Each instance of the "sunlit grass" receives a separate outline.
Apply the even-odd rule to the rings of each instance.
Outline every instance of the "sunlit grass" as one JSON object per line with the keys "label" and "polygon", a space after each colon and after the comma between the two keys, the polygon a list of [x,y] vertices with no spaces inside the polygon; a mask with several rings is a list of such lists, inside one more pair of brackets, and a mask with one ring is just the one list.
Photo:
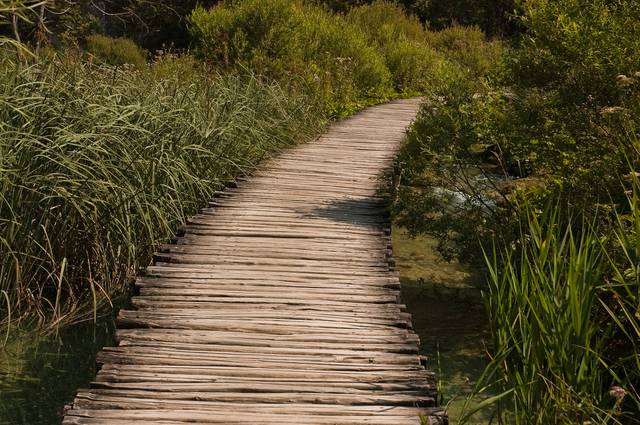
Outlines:
{"label": "sunlit grass", "polygon": [[4,324],[10,312],[13,321],[26,317],[51,326],[90,314],[100,304],[125,288],[126,279],[148,264],[153,246],[173,235],[178,225],[210,199],[212,193],[238,174],[250,172],[264,156],[316,133],[323,119],[307,96],[247,77],[217,75],[188,58],[164,57],[142,70],[91,64],[76,57],[67,56],[29,66],[3,62],[0,67],[0,284]]}
{"label": "sunlit grass", "polygon": [[497,408],[498,415],[503,408],[513,413],[513,418],[500,417],[502,423],[531,424],[571,424],[575,423],[620,424],[638,423],[639,401],[637,387],[640,377],[638,347],[639,327],[638,306],[638,234],[640,219],[636,182],[629,206],[630,214],[618,214],[617,231],[613,238],[602,235],[595,223],[576,224],[564,215],[566,211],[558,204],[550,205],[541,213],[523,205],[526,214],[519,239],[509,246],[499,246],[487,256],[489,283],[485,296],[493,338],[492,360],[479,381],[476,391],[480,393],[490,389],[498,394],[479,407]]}

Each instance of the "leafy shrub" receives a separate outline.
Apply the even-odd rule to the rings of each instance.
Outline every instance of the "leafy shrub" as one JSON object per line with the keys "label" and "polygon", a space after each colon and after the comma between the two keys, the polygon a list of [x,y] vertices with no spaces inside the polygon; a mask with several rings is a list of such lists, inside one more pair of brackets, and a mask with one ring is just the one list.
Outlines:
{"label": "leafy shrub", "polygon": [[632,75],[640,69],[640,59],[637,54],[640,47],[640,39],[636,36],[640,31],[640,2],[629,0],[608,1],[604,0],[537,0],[527,3],[521,19],[528,35],[522,39],[522,48],[517,51],[512,61],[513,81],[525,86],[560,90],[562,99],[573,105],[591,100],[605,107],[617,103],[619,93],[613,79],[619,74]]}
{"label": "leafy shrub", "polygon": [[[403,9],[393,2],[380,0],[350,9],[346,15],[334,15],[323,8],[305,3],[300,0],[245,0],[224,2],[208,10],[197,8],[191,16],[191,30],[197,43],[197,54],[222,69],[249,69],[273,79],[301,83],[323,100],[332,115],[344,115],[362,106],[400,94],[413,95],[431,92],[467,70],[459,69],[441,53],[437,52],[425,42],[429,37],[418,18],[407,15]],[[462,58],[465,49],[487,48],[483,39],[458,47]],[[474,69],[478,74],[485,69]]]}
{"label": "leafy shrub", "polygon": [[[486,175],[499,208],[490,208],[491,216],[487,223],[477,222],[473,236],[443,231],[439,226],[447,222],[468,231],[463,208],[459,219],[453,220],[451,215],[423,214],[424,220],[413,220],[416,231],[437,231],[449,253],[475,253],[480,233],[492,234],[514,218],[511,196],[522,196],[539,205],[549,196],[559,196],[570,201],[576,215],[594,216],[594,206],[603,203],[619,203],[625,199],[619,185],[620,176],[626,172],[630,157],[637,157],[630,148],[636,135],[640,113],[640,78],[633,72],[616,77],[616,69],[633,70],[633,63],[639,60],[629,53],[638,43],[633,36],[635,24],[627,25],[628,17],[620,11],[632,12],[635,2],[623,1],[616,6],[596,0],[549,2],[543,0],[529,3],[528,13],[522,20],[532,27],[519,50],[509,51],[498,69],[492,72],[491,83],[481,81],[447,85],[439,99],[431,99],[425,106],[409,138],[407,149],[402,157],[408,171],[407,177],[425,188],[443,185],[468,197],[468,204],[478,205],[485,196],[476,188],[477,174]],[[477,29],[452,28],[438,33],[429,33],[430,44],[459,63],[467,63],[483,75],[495,61],[494,47],[482,48],[482,36]],[[507,178],[528,177],[510,182],[501,182],[492,177],[495,173]],[[401,204],[408,208],[416,192],[413,188]],[[585,58],[576,59],[580,42],[585,46]],[[617,40],[601,32],[608,28],[618,36]],[[555,13],[565,10],[561,26]],[[469,246],[454,248],[456,240]],[[604,17],[614,18],[615,22],[603,21]],[[594,61],[585,60],[593,55]]]}
{"label": "leafy shrub", "polygon": [[338,16],[331,15],[322,8],[306,5],[296,0],[275,0],[267,2],[256,0],[222,3],[208,10],[197,8],[191,16],[191,31],[197,43],[197,54],[216,66],[226,69],[251,69],[272,79],[307,84],[325,99],[329,109],[335,113],[339,105],[366,103],[387,97],[391,93],[390,76],[382,58],[369,46],[361,30]]}
{"label": "leafy shrub", "polygon": [[133,41],[126,38],[113,38],[102,35],[95,34],[87,37],[86,46],[88,52],[100,60],[108,64],[117,66],[126,64],[130,64],[140,68],[146,64],[146,52],[135,44]]}
{"label": "leafy shrub", "polygon": [[[494,45],[484,49],[473,46],[483,41],[476,30],[454,28],[428,35],[429,44],[470,71],[468,76],[486,75],[490,78],[461,79],[425,102],[399,159],[404,162],[404,182],[396,206],[396,218],[414,233],[429,233],[439,238],[444,255],[480,263],[479,254],[495,240],[499,252],[489,260],[490,281],[486,296],[496,346],[482,385],[493,384],[502,391],[507,410],[511,410],[517,423],[589,423],[618,424],[637,423],[639,404],[638,347],[637,296],[637,171],[640,167],[640,60],[637,55],[640,5],[632,0],[538,0],[522,2],[524,13],[520,20],[525,30],[516,48],[508,51],[495,69]],[[629,190],[628,180],[633,179],[635,187]],[[547,208],[551,199],[556,206]]]}
{"label": "leafy shrub", "polygon": [[427,44],[437,51],[442,53],[448,59],[456,62],[468,73],[474,77],[480,77],[490,72],[501,59],[504,52],[504,47],[502,41],[487,41],[486,36],[478,27],[467,27],[456,25],[438,31],[427,33]]}
{"label": "leafy shrub", "polygon": [[369,5],[365,5],[351,9],[347,15],[348,20],[364,30],[370,42],[375,45],[384,58],[386,64],[392,75],[395,90],[400,93],[409,94],[415,94],[428,93],[445,82],[453,78],[453,66],[444,56],[436,52],[426,43],[427,33],[422,25],[415,17],[407,15],[401,7],[394,3],[383,0],[378,0]]}
{"label": "leafy shrub", "polygon": [[381,46],[396,40],[409,40],[420,43],[425,42],[426,34],[423,24],[416,17],[409,15],[396,3],[386,0],[377,0],[371,4],[352,8],[347,15],[347,19],[364,30],[371,40]]}
{"label": "leafy shrub", "polygon": [[509,127],[510,122],[508,94],[494,89],[484,82],[471,79],[459,79],[444,88],[445,96],[435,96],[427,99],[421,109],[398,156],[398,160],[402,166],[403,185],[399,187],[398,198],[394,207],[395,219],[413,234],[430,234],[438,239],[440,252],[447,259],[459,258],[471,263],[482,264],[481,243],[490,242],[492,238],[510,234],[512,230],[505,218],[511,216],[510,202],[504,197],[505,191],[488,177],[507,173],[508,165],[504,159],[491,155],[488,159],[482,153],[496,146],[503,146],[506,142],[503,130]]}
{"label": "leafy shrub", "polygon": [[451,81],[455,80],[459,75],[457,67],[443,55],[427,46],[406,39],[388,43],[384,48],[385,59],[393,77],[395,89],[400,93],[415,94],[434,93]]}

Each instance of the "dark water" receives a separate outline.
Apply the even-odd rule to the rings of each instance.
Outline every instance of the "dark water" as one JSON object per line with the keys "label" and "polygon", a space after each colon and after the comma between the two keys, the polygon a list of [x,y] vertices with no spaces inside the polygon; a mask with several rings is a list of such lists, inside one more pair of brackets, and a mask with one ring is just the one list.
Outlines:
{"label": "dark water", "polygon": [[[409,311],[412,315],[414,328],[421,338],[421,352],[428,357],[428,367],[437,372],[441,387],[442,405],[446,405],[452,425],[457,423],[467,396],[471,391],[475,382],[482,372],[485,364],[485,345],[489,338],[485,316],[477,294],[473,291],[444,291],[436,285],[423,282],[405,282],[403,284],[403,297]],[[489,424],[488,414],[476,414],[471,424]]]}
{"label": "dark water", "polygon": [[86,387],[95,374],[95,356],[104,345],[114,345],[114,320],[112,314],[99,319],[97,323],[90,322],[66,327],[57,334],[45,337],[37,337],[33,332],[14,336],[5,347],[0,347],[0,425],[47,425],[60,424],[65,405],[71,402],[78,388]]}
{"label": "dark water", "polygon": [[[468,396],[477,380],[480,376],[486,363],[485,349],[490,339],[489,329],[478,285],[479,275],[458,263],[447,263],[441,260],[435,249],[435,241],[428,238],[409,239],[401,229],[394,229],[393,238],[394,254],[401,277],[403,301],[412,315],[414,328],[420,337],[422,353],[428,357],[428,367],[437,372],[442,396],[442,405],[447,407],[451,424],[456,424]],[[489,413],[478,413],[471,418],[470,425],[487,425],[490,421]]]}

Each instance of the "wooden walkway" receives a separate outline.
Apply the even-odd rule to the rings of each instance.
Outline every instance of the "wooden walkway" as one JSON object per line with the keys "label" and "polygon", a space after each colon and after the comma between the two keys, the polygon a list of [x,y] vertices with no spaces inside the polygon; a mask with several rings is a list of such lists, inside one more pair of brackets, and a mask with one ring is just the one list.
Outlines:
{"label": "wooden walkway", "polygon": [[379,173],[391,163],[395,151],[418,108],[418,100],[399,101],[367,109],[352,118],[333,125],[323,137],[290,150],[267,162],[263,170],[216,197],[209,207],[190,220],[175,244],[163,246],[144,276],[138,278],[139,295],[133,298],[134,309],[119,312],[118,347],[103,349],[98,358],[101,369],[90,389],[81,390],[66,415],[63,424],[158,425],[193,423],[203,424],[336,425],[417,425],[421,423],[444,424],[445,420],[434,407],[435,381],[433,374],[425,370],[418,353],[418,337],[412,330],[410,316],[399,302],[399,279],[392,266],[388,219],[384,217],[384,201],[376,196]]}

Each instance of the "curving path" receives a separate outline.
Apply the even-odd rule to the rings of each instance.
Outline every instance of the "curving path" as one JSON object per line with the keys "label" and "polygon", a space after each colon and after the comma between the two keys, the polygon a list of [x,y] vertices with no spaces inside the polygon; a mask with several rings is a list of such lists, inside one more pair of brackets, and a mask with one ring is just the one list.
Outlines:
{"label": "curving path", "polygon": [[140,295],[133,298],[134,309],[119,312],[118,348],[105,348],[97,358],[102,367],[90,389],[80,390],[63,424],[108,424],[113,425],[168,424],[408,425],[424,423],[446,423],[434,407],[435,385],[434,375],[424,369],[418,354],[418,336],[412,331],[410,317],[399,302],[399,281],[392,264],[388,226],[383,199],[376,196],[377,177],[389,164],[418,108],[418,98],[373,107],[332,126],[322,138],[290,150],[267,162],[261,171],[218,196],[200,214],[190,219],[175,244],[163,246],[145,275],[136,280]]}

